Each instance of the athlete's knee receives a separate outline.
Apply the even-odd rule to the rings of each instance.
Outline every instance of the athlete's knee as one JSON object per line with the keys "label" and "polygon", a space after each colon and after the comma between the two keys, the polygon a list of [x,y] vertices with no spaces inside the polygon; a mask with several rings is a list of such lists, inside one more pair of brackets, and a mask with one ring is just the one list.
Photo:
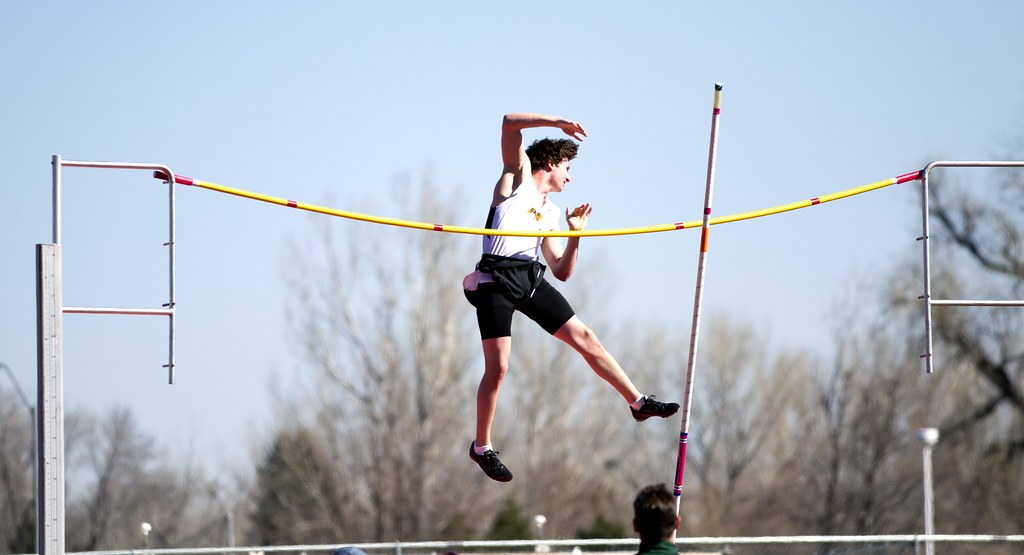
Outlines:
{"label": "athlete's knee", "polygon": [[499,382],[503,379],[509,368],[509,360],[511,348],[511,336],[505,336],[497,338],[483,340],[484,362],[484,370],[485,378]]}
{"label": "athlete's knee", "polygon": [[507,361],[485,361],[484,375],[485,379],[490,380],[499,384],[504,379],[508,371],[509,366]]}
{"label": "athlete's knee", "polygon": [[565,336],[573,345],[576,349],[585,354],[592,355],[600,355],[604,350],[604,348],[594,331],[588,326],[577,320],[568,322],[563,330]]}
{"label": "athlete's knee", "polygon": [[591,328],[587,327],[583,331],[580,343],[589,354],[596,355],[601,354],[606,350],[594,331]]}

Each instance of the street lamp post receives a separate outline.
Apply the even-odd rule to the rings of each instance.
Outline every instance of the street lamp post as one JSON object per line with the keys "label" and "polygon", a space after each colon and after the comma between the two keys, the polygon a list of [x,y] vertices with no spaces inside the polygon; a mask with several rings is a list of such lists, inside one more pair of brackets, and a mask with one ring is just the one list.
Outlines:
{"label": "street lamp post", "polygon": [[149,545],[149,535],[152,530],[152,526],[147,522],[142,522],[140,525],[141,532],[144,537],[144,548],[148,549]]}
{"label": "street lamp post", "polygon": [[[547,520],[547,518],[543,515],[539,514],[534,517],[534,522],[537,528],[537,540],[543,539],[543,528]],[[548,552],[550,548],[547,544],[538,544],[535,550],[538,552]]]}
{"label": "street lamp post", "polygon": [[[934,510],[932,468],[932,450],[939,438],[939,431],[935,428],[923,428],[918,431],[917,437],[923,444],[923,479],[924,501],[924,521],[925,535],[930,536],[934,534]],[[931,539],[925,539],[925,555],[934,555],[934,547]]]}
{"label": "street lamp post", "polygon": [[228,503],[227,499],[222,494],[222,488],[215,484],[208,489],[209,494],[222,506],[224,512],[225,534],[226,546],[230,548],[235,548],[235,538],[234,525],[235,521],[233,508]]}
{"label": "street lamp post", "polygon": [[235,548],[234,523],[234,514],[232,510],[228,509],[225,513],[226,539],[228,548]]}

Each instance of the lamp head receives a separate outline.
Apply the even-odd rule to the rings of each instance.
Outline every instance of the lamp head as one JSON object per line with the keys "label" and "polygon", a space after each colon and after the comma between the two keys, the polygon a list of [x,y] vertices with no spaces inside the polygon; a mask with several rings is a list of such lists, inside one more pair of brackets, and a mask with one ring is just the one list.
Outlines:
{"label": "lamp head", "polygon": [[917,435],[918,439],[928,447],[934,447],[939,439],[939,431],[935,428],[923,428],[918,430]]}

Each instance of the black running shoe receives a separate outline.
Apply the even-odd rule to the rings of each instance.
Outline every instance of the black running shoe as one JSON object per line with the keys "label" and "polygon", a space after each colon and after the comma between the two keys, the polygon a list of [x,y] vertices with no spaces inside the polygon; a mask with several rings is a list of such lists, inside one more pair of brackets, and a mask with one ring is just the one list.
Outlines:
{"label": "black running shoe", "polygon": [[647,419],[655,416],[665,418],[674,415],[678,410],[680,406],[676,403],[663,403],[655,400],[655,395],[646,395],[643,404],[639,410],[630,407],[633,417],[637,422],[641,422]]}
{"label": "black running shoe", "polygon": [[507,482],[512,480],[513,476],[511,472],[497,457],[498,452],[491,450],[486,451],[483,455],[477,455],[474,449],[474,445],[472,442],[469,451],[469,455],[472,460],[477,463],[486,475],[492,479],[501,482]]}

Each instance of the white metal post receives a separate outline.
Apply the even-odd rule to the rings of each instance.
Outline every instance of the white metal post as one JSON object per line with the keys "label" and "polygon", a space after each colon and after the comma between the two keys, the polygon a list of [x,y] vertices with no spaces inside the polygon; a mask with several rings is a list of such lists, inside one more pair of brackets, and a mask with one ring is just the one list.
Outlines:
{"label": "white metal post", "polygon": [[[924,511],[924,528],[926,537],[934,534],[934,505],[933,494],[931,446],[926,445],[923,449]],[[934,547],[932,539],[927,539],[925,545],[925,551],[926,555],[934,555]]]}
{"label": "white metal post", "polygon": [[929,374],[933,373],[933,343],[931,294],[929,226],[929,178],[932,164],[930,164],[922,171],[922,234],[918,239],[922,241],[924,289],[922,297],[924,312],[925,338],[925,353],[921,355],[925,360],[926,372]]}
{"label": "white metal post", "polygon": [[175,285],[176,261],[175,256],[176,222],[175,212],[176,208],[174,175],[168,167],[163,167],[162,171],[168,172],[168,209],[169,213],[168,230],[168,265],[169,278],[168,285],[168,303],[163,306],[170,311],[168,325],[168,361],[165,366],[168,370],[168,384],[175,384],[175,338],[176,334],[175,315]]}
{"label": "white metal post", "polygon": [[[935,534],[934,527],[934,511],[932,465],[932,450],[939,438],[939,431],[935,428],[923,428],[918,431],[918,437],[923,444],[922,456],[923,460],[923,482],[924,504],[924,532],[927,537]],[[934,547],[932,539],[925,539],[925,555],[934,555]]]}
{"label": "white metal post", "polygon": [[65,530],[64,475],[64,438],[63,393],[61,259],[60,244],[38,244],[36,254],[37,292],[38,370],[37,401],[37,445],[37,470],[40,476],[37,482],[37,544],[39,555],[64,555]]}
{"label": "white metal post", "polygon": [[52,243],[58,246],[61,242],[61,223],[62,219],[61,208],[61,169],[62,167],[60,155],[52,155],[52,163]]}

